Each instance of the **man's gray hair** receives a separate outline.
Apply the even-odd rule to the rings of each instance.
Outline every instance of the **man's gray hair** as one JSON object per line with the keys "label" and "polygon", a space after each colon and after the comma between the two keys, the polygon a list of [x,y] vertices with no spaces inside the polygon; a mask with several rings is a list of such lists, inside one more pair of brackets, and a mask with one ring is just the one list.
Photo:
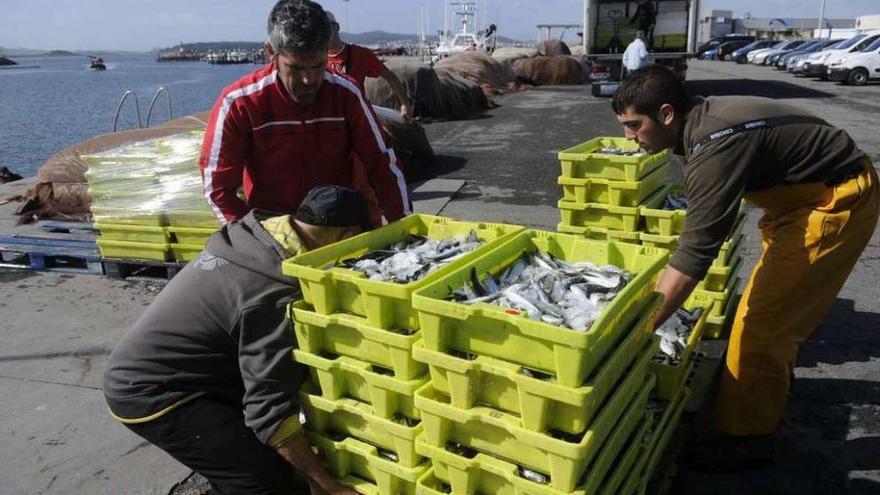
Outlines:
{"label": "man's gray hair", "polygon": [[267,27],[269,42],[276,53],[313,53],[327,50],[330,36],[330,23],[324,9],[318,4],[309,0],[279,0],[270,13]]}

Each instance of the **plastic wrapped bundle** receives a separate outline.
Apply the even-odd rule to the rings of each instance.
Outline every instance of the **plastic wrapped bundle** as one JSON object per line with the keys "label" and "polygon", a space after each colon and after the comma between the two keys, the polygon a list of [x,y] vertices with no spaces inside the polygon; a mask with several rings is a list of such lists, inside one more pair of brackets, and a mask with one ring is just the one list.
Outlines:
{"label": "plastic wrapped bundle", "polygon": [[83,156],[83,160],[89,167],[86,173],[92,203],[91,208],[95,221],[100,224],[129,224],[151,226],[177,225],[182,226],[216,227],[219,223],[202,194],[202,183],[198,163],[204,132],[193,131],[131,144],[100,153]]}

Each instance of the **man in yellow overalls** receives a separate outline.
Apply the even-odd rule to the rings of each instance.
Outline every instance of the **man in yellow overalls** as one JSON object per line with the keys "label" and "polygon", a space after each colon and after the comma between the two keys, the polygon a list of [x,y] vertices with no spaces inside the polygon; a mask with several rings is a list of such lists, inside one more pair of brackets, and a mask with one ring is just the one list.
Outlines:
{"label": "man in yellow overalls", "polygon": [[622,83],[611,104],[628,137],[650,152],[671,148],[684,157],[685,189],[688,205],[685,227],[677,248],[657,287],[667,297],[658,314],[657,325],[666,320],[685,300],[706,273],[734,225],[742,197],[765,211],[760,223],[763,251],[742,296],[733,325],[724,373],[716,403],[715,425],[719,434],[703,457],[704,467],[722,472],[762,466],[774,460],[773,436],[781,420],[798,348],[810,335],[831,306],[874,231],[880,212],[880,195],[877,174],[869,158],[844,131],[798,109],[772,100],[745,96],[688,99],[682,80],[666,67],[651,65],[634,72]]}

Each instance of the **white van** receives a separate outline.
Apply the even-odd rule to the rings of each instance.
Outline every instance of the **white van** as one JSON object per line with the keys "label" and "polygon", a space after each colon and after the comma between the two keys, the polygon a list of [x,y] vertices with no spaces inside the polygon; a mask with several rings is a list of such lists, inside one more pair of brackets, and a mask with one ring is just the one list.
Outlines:
{"label": "white van", "polygon": [[811,56],[809,62],[804,68],[804,75],[811,77],[819,77],[824,80],[827,79],[827,70],[829,63],[846,54],[860,51],[875,41],[880,35],[872,32],[870,33],[861,33],[843,42],[835,49],[818,52]]}
{"label": "white van", "polygon": [[828,79],[858,86],[862,85],[873,79],[880,80],[880,37],[870,45],[858,52],[849,53],[838,59],[830,64],[827,70],[827,75]]}

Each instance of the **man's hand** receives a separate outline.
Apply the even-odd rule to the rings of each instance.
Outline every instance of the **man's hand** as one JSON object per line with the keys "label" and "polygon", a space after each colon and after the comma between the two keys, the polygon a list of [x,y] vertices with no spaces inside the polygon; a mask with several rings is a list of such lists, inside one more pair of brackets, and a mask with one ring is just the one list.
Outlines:
{"label": "man's hand", "polygon": [[313,495],[360,495],[356,491],[343,485],[335,480],[331,480],[329,484],[320,485],[315,482],[310,482],[310,486],[312,490]]}
{"label": "man's hand", "polygon": [[278,453],[298,472],[306,477],[316,494],[337,495],[357,495],[357,493],[341,484],[330,475],[310,446],[305,433],[301,431],[282,445],[277,448]]}
{"label": "man's hand", "polygon": [[657,291],[664,295],[664,299],[658,311],[655,323],[655,329],[662,325],[684,302],[694,289],[699,282],[699,280],[685,274],[668,265],[660,276],[657,285]]}

